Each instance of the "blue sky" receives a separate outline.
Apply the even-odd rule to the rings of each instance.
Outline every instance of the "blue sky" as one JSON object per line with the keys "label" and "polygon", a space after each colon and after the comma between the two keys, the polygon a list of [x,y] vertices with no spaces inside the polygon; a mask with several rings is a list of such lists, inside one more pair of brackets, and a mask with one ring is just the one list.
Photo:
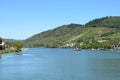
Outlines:
{"label": "blue sky", "polygon": [[84,24],[93,19],[108,16],[119,16],[120,14],[120,0],[0,0],[0,37],[4,38],[21,39],[25,39],[32,36],[32,35],[60,26],[65,24],[76,23],[80,24]]}

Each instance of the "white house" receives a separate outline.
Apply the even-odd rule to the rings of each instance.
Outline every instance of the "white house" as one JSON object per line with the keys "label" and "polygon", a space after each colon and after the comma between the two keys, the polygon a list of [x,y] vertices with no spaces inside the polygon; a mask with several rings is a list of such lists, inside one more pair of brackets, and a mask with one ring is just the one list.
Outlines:
{"label": "white house", "polygon": [[105,40],[98,40],[97,42],[101,43],[107,41]]}
{"label": "white house", "polygon": [[65,47],[72,47],[76,44],[74,43],[68,43],[63,46]]}

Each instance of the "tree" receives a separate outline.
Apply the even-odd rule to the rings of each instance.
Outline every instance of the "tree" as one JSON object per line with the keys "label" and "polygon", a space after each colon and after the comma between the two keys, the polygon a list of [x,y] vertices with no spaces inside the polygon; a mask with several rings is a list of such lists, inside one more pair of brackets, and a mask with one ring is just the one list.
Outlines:
{"label": "tree", "polygon": [[17,51],[21,50],[21,49],[23,46],[21,42],[15,41],[17,42],[13,42],[13,47],[16,48]]}
{"label": "tree", "polygon": [[115,38],[111,40],[111,43],[114,49],[117,49],[120,45],[120,38]]}
{"label": "tree", "polygon": [[102,43],[101,44],[101,48],[108,49],[112,48],[111,47],[111,42],[110,41],[106,41]]}

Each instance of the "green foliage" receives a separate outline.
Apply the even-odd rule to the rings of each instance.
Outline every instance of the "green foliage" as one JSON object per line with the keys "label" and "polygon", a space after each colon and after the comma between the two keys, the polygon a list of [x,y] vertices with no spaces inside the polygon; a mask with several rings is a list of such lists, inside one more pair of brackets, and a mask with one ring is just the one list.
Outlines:
{"label": "green foliage", "polygon": [[13,48],[14,47],[18,50],[20,50],[23,46],[21,42],[16,42],[18,41],[11,43],[13,44]]}
{"label": "green foliage", "polygon": [[22,43],[17,41],[13,42],[8,42],[8,40],[5,44],[9,47],[13,47],[17,50],[22,50],[20,49],[24,46],[23,45]]}
{"label": "green foliage", "polygon": [[14,50],[0,50],[0,55],[3,54],[8,53],[12,53],[17,51]]}
{"label": "green foliage", "polygon": [[96,49],[110,49],[112,44],[111,43],[109,40],[101,43],[99,42],[94,41],[96,42],[94,42],[85,44],[81,46],[81,48],[86,49],[91,49],[89,48],[93,49],[91,48]]}
{"label": "green foliage", "polygon": [[105,17],[101,18],[95,19],[87,23],[86,22],[86,26],[96,27],[100,25],[102,21],[103,21],[109,18],[110,17]]}
{"label": "green foliage", "polygon": [[111,17],[106,17],[95,19],[87,23],[86,22],[86,26],[93,27],[103,27],[116,28],[120,28],[120,17],[115,17],[109,16]]}

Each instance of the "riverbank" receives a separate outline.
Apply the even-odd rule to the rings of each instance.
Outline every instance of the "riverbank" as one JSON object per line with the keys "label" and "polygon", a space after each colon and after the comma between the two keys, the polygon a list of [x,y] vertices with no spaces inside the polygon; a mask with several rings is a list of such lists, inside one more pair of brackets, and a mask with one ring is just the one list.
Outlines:
{"label": "riverbank", "polygon": [[3,54],[16,52],[16,50],[0,50],[0,54]]}
{"label": "riverbank", "polygon": [[0,50],[0,54],[13,53],[22,51],[30,49],[28,48],[22,48],[17,50],[16,49],[12,49]]}

